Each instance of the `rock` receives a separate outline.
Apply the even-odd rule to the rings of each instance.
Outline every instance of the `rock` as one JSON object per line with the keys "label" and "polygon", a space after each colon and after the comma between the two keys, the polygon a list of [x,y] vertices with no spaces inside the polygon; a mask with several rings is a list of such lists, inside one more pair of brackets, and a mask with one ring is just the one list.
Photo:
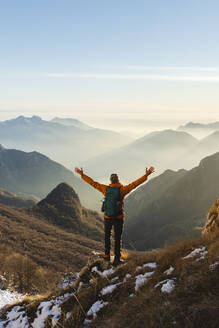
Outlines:
{"label": "rock", "polygon": [[219,232],[219,199],[217,199],[215,203],[212,205],[210,209],[207,217],[207,221],[204,227],[203,234],[203,235],[207,235],[207,234],[215,232],[218,230]]}

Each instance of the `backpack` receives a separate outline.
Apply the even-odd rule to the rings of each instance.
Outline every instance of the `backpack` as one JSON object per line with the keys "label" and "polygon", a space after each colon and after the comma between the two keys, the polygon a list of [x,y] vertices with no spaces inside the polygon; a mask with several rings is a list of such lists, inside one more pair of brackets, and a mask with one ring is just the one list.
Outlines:
{"label": "backpack", "polygon": [[102,210],[108,217],[114,217],[118,216],[122,214],[122,204],[121,199],[120,188],[116,187],[110,187],[108,186],[106,191],[105,198],[103,203]]}

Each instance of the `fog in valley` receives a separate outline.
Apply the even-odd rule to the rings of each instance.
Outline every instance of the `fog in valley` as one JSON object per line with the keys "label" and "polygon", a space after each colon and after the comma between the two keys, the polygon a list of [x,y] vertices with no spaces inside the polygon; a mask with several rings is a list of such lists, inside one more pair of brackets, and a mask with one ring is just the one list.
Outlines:
{"label": "fog in valley", "polygon": [[[219,141],[219,122],[207,123],[183,122],[177,126],[177,122],[167,120],[163,122],[152,120],[133,120],[127,119],[122,123],[122,117],[107,119],[101,128],[101,119],[96,127],[89,119],[83,121],[72,117],[55,117],[48,119],[44,119],[38,116],[21,116],[0,122],[0,138],[2,146],[7,149],[15,149],[30,152],[36,151],[63,165],[73,173],[75,166],[83,167],[86,174],[90,175],[93,179],[103,183],[109,183],[109,177],[111,173],[117,173],[122,183],[127,184],[143,175],[146,167],[152,166],[156,167],[155,177],[167,170],[191,169],[199,164],[202,159],[217,152]],[[96,204],[89,202],[90,206],[97,209]],[[113,129],[106,129],[109,124]]]}

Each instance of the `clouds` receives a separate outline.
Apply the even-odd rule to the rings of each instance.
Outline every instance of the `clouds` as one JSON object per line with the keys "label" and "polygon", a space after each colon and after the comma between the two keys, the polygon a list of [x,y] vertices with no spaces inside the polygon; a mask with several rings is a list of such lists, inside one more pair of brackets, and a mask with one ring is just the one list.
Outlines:
{"label": "clouds", "polygon": [[[179,74],[146,74],[114,73],[85,73],[87,72],[77,73],[72,72],[67,73],[57,72],[51,73],[47,72],[19,73],[14,73],[1,74],[0,78],[29,79],[84,79],[107,80],[125,80],[160,81],[191,82],[214,83],[219,83],[219,68],[213,68],[210,70],[214,71],[218,70],[217,75],[209,75]],[[197,68],[194,67],[189,69],[192,71],[203,71],[201,70],[207,71],[207,68],[202,68],[197,67]],[[150,70],[170,70],[170,68],[166,67],[161,68],[157,67],[151,67]],[[180,70],[180,68],[172,67],[171,69],[175,71]],[[187,68],[181,68],[182,71],[187,70]]]}

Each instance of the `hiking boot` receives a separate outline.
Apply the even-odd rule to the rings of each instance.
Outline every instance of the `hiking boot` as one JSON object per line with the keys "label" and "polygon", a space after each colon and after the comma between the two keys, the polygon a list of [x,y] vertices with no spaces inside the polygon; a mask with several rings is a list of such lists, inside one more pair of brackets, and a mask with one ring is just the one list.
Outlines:
{"label": "hiking boot", "polygon": [[104,260],[110,262],[110,255],[108,254],[104,254],[103,257]]}
{"label": "hiking boot", "polygon": [[114,265],[115,267],[123,263],[120,259],[114,259],[113,263],[113,267]]}

